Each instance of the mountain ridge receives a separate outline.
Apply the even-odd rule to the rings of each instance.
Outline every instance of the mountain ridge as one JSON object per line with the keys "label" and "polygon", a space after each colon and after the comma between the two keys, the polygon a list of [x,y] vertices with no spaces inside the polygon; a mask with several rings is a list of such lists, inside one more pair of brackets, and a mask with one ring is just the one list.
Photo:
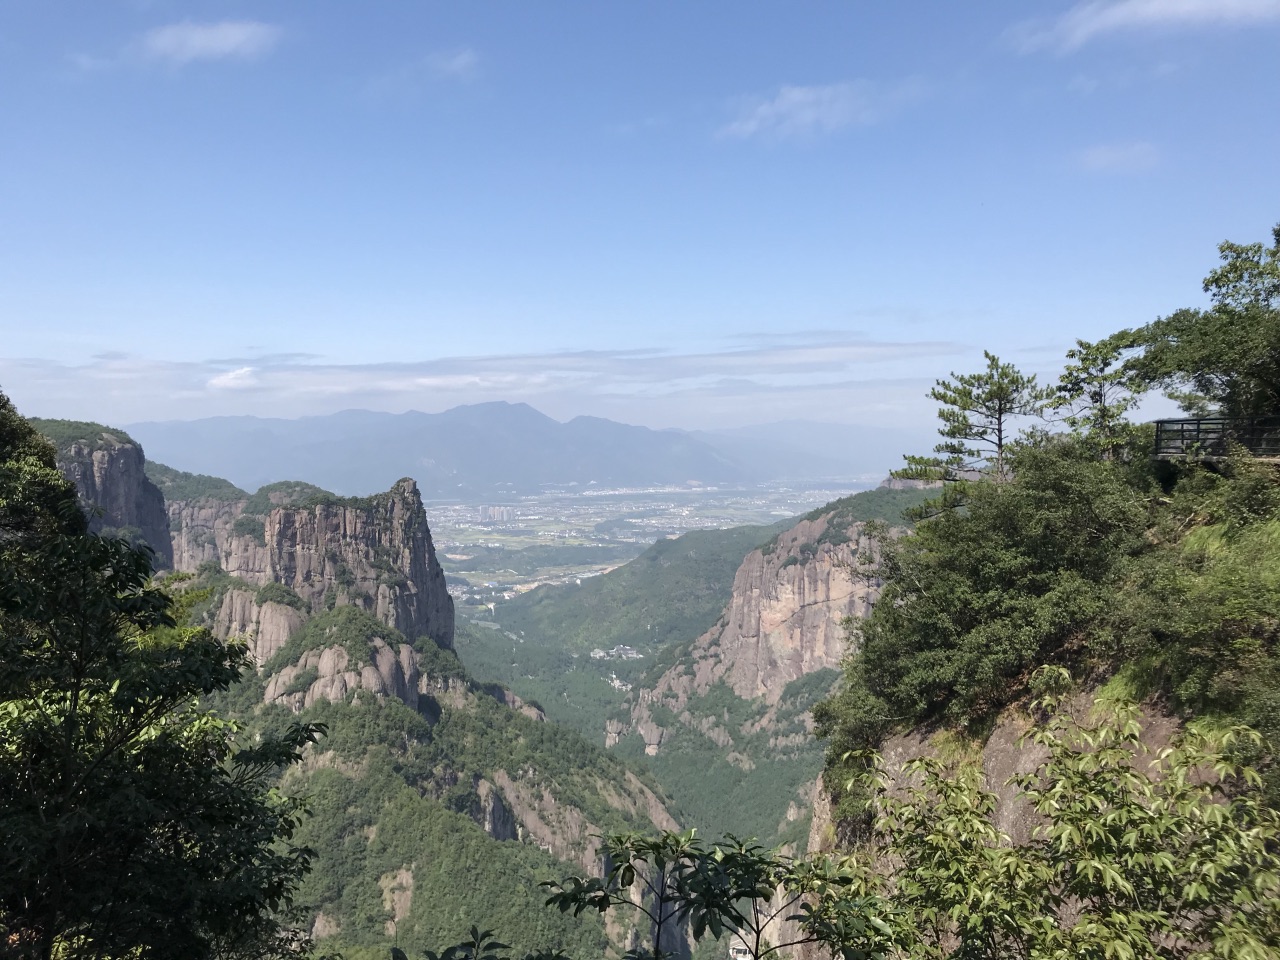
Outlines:
{"label": "mountain ridge", "polygon": [[[401,476],[415,476],[427,497],[439,499],[480,498],[498,493],[529,493],[557,486],[643,486],[687,484],[747,486],[764,482],[828,479],[848,480],[882,475],[899,462],[900,432],[884,428],[793,420],[725,430],[655,429],[582,414],[561,423],[526,403],[494,401],[451,408],[439,413],[350,410],[295,419],[226,416],[187,421],[147,421],[127,426],[157,460],[191,474],[224,477],[239,487],[252,490],[264,484],[301,476],[344,495],[385,488]],[[333,457],[333,449],[343,449],[344,457]]]}

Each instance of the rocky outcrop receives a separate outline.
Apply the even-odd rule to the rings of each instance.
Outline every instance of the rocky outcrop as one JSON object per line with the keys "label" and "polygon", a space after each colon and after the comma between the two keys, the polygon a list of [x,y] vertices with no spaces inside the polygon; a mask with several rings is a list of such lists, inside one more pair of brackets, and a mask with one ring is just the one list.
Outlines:
{"label": "rocky outcrop", "polygon": [[740,697],[775,703],[788,683],[815,670],[838,666],[845,652],[845,618],[866,616],[880,584],[857,573],[862,556],[873,550],[873,544],[861,535],[860,525],[828,540],[827,516],[814,521],[804,521],[780,535],[768,555],[760,549],[747,556],[736,574],[732,600],[719,625],[698,641],[695,650],[699,663],[695,677],[702,685],[721,677]]}
{"label": "rocky outcrop", "polygon": [[326,498],[320,502],[295,506],[277,506],[259,515],[247,510],[251,501],[181,500],[169,504],[174,564],[178,570],[193,572],[211,560],[228,574],[256,587],[277,582],[291,589],[313,612],[332,604],[356,604],[411,639],[427,635],[444,648],[452,648],[454,613],[415,481],[404,478],[387,493],[365,498]]}
{"label": "rocky outcrop", "polygon": [[296,663],[285,667],[268,679],[264,693],[264,702],[284,705],[296,713],[319,701],[346,702],[348,697],[362,691],[377,697],[395,697],[416,711],[418,707],[421,679],[415,650],[408,644],[401,644],[394,650],[382,639],[374,639],[368,647],[369,663],[356,662],[344,647],[336,646],[306,651]]}
{"label": "rocky outcrop", "polygon": [[[578,864],[589,875],[600,875],[606,870],[601,845],[601,828],[590,821],[582,810],[557,798],[548,785],[540,783],[532,771],[518,771],[514,776],[499,768],[493,775],[493,783],[502,793],[506,805],[518,823],[519,839],[533,843],[559,859]],[[632,774],[628,772],[624,783],[612,786],[603,782],[596,783],[605,800],[616,809],[633,814],[640,809],[658,830],[678,830],[678,826],[660,800]]]}
{"label": "rocky outcrop", "polygon": [[261,666],[273,657],[285,644],[290,636],[304,624],[305,618],[302,612],[283,603],[269,601],[258,604],[255,592],[232,588],[225,593],[215,616],[212,629],[218,637],[239,637],[247,643],[255,664]]}
{"label": "rocky outcrop", "polygon": [[173,567],[173,555],[163,494],[144,474],[145,457],[142,448],[125,435],[105,430],[95,438],[74,441],[59,448],[57,458],[59,469],[75,486],[80,499],[90,513],[90,529],[96,532],[110,533],[149,545],[155,553],[157,568],[166,569]]}
{"label": "rocky outcrop", "polygon": [[245,500],[230,501],[208,498],[194,500],[173,500],[166,503],[175,570],[193,572],[208,562],[221,566],[223,550],[233,536],[232,527],[245,508]]}
{"label": "rocky outcrop", "polygon": [[[668,732],[655,718],[655,704],[676,714],[685,725],[697,725],[703,734],[726,749],[733,743],[734,735],[711,718],[682,713],[691,698],[722,682],[738,696],[775,708],[788,683],[819,670],[838,667],[846,651],[846,619],[866,616],[881,584],[865,569],[876,548],[859,522],[838,530],[830,513],[797,524],[745,558],[737,571],[731,601],[717,623],[693,643],[688,655],[648,687],[638,690],[632,699],[630,719],[610,721],[604,734],[610,747],[630,732],[639,733],[650,756],[659,751]],[[767,712],[754,726],[768,725],[771,714]]]}
{"label": "rocky outcrop", "polygon": [[879,484],[879,489],[908,490],[941,489],[943,485],[943,480],[925,480],[890,476]]}
{"label": "rocky outcrop", "polygon": [[523,829],[507,806],[500,791],[488,780],[480,779],[475,788],[475,797],[471,814],[473,820],[477,823],[492,837],[499,840],[519,840]]}

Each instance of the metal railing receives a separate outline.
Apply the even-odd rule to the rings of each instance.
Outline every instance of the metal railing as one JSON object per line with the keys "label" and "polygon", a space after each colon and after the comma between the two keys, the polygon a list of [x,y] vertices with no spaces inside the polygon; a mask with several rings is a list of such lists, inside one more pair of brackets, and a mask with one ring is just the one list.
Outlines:
{"label": "metal railing", "polygon": [[1280,416],[1266,417],[1234,418],[1171,419],[1156,421],[1155,457],[1162,459],[1222,459],[1228,455],[1233,444],[1242,447],[1254,456],[1280,458]]}

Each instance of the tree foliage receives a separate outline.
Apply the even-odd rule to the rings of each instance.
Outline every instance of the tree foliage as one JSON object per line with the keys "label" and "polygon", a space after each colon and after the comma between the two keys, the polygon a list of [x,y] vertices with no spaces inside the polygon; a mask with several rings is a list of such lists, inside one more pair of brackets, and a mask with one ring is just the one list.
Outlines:
{"label": "tree foliage", "polygon": [[857,877],[829,858],[792,859],[731,837],[709,846],[690,833],[665,832],[653,837],[629,834],[606,837],[605,846],[611,866],[602,877],[572,877],[543,884],[551,892],[546,904],[576,916],[588,910],[604,913],[620,906],[642,914],[650,932],[649,942],[627,953],[633,960],[660,960],[674,956],[685,930],[692,939],[732,937],[756,960],[805,944],[823,944],[849,960],[873,956],[875,944],[889,928],[877,914],[880,904],[852,892]]}
{"label": "tree foliage", "polygon": [[1144,383],[1166,389],[1192,415],[1203,416],[1212,413],[1230,417],[1280,416],[1280,224],[1273,230],[1273,245],[1222,243],[1219,247],[1221,265],[1206,276],[1203,287],[1212,300],[1210,309],[1183,309],[1135,330],[1118,335],[1126,345],[1141,348],[1126,364],[1127,371]]}
{"label": "tree foliage", "polygon": [[[1024,744],[1039,757],[1032,768],[1008,781],[1031,826],[1017,839],[1001,829],[1001,802],[973,766],[952,770],[936,758],[924,757],[893,770],[878,756],[868,754],[863,788],[874,822],[870,835],[845,858],[789,858],[734,839],[704,845],[693,833],[606,837],[608,869],[601,875],[547,883],[548,905],[572,914],[628,909],[644,916],[650,936],[627,956],[655,960],[674,955],[682,931],[694,941],[728,939],[758,960],[807,942],[843,960],[1006,960],[1114,960],[1264,960],[1280,949],[1280,813],[1263,801],[1258,773],[1235,758],[1238,743],[1258,740],[1248,728],[1193,724],[1168,747],[1149,755],[1135,703],[1099,700],[1084,721],[1065,669],[1040,670],[1035,684],[1048,692],[1030,706],[1037,719]],[[427,960],[449,957],[501,960],[505,945],[493,945],[473,927],[471,940]]]}
{"label": "tree foliage", "polygon": [[1123,364],[1123,339],[1110,338],[1092,343],[1080,339],[1066,354],[1067,363],[1049,405],[1073,431],[1097,448],[1103,459],[1113,459],[1133,440],[1134,428],[1126,419],[1126,414],[1139,400],[1142,386]]}
{"label": "tree foliage", "polygon": [[[1152,758],[1144,748],[1137,709],[1132,703],[1098,704],[1094,718],[1078,723],[1060,696],[1049,695],[1034,706],[1043,718],[1029,733],[1027,746],[1043,756],[1033,770],[1014,778],[1019,802],[1034,811],[1032,835],[1016,841],[997,826],[997,794],[982,786],[976,769],[952,773],[938,760],[926,757],[893,771],[875,757],[872,796],[877,819],[871,841],[855,853],[849,869],[864,878],[866,892],[887,902],[888,956],[907,958],[1129,958],[1133,960],[1213,957],[1263,960],[1280,948],[1280,814],[1261,800],[1258,773],[1230,758],[1239,740],[1257,739],[1248,729],[1195,726]],[[1067,676],[1060,669],[1040,678],[1061,689]]]}
{"label": "tree foliage", "polygon": [[918,525],[912,536],[883,539],[877,573],[884,581],[883,592],[866,620],[849,621],[856,655],[848,663],[844,690],[815,709],[820,735],[833,738],[829,755],[875,746],[889,729],[931,719],[977,728],[1024,689],[1025,676],[1038,665],[1061,656],[1081,657],[1097,641],[1091,636],[1109,612],[1108,591],[1125,576],[1128,559],[1143,548],[1147,511],[1142,486],[1135,486],[1123,463],[1096,460],[1078,440],[1062,438],[1022,448],[1010,458],[1011,479],[1006,482],[964,482],[965,510],[944,511]]}
{"label": "tree foliage", "polygon": [[264,779],[319,733],[315,727],[295,726],[279,737],[243,746],[235,727],[199,709],[195,698],[234,683],[244,666],[244,651],[219,643],[205,631],[174,628],[170,597],[152,584],[150,552],[88,533],[72,489],[56,472],[50,447],[0,398],[0,948],[13,957],[156,957],[269,956],[295,952],[301,943],[277,922],[309,861],[310,852],[289,843],[301,814],[300,803],[269,792]]}
{"label": "tree foliage", "polygon": [[976,374],[951,374],[952,380],[938,380],[929,395],[942,405],[938,411],[942,441],[934,448],[934,457],[907,456],[908,467],[896,474],[907,478],[952,480],[974,472],[988,472],[1000,479],[1006,478],[1008,452],[1015,438],[1019,421],[1025,418],[1039,416],[1051,394],[1037,384],[1035,376],[1024,375],[1011,364],[1002,362],[990,352],[984,352],[987,368]]}

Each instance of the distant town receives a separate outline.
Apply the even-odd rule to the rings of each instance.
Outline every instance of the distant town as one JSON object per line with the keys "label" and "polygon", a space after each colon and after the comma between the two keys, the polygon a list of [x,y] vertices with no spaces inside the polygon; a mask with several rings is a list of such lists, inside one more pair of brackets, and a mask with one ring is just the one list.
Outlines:
{"label": "distant town", "polygon": [[[607,572],[640,554],[650,543],[700,529],[719,529],[741,525],[766,525],[803,514],[823,504],[874,485],[853,480],[846,485],[768,485],[747,489],[722,489],[697,485],[661,488],[564,490],[488,503],[431,501],[427,505],[434,540],[455,603],[478,610],[545,584],[575,582]],[[625,653],[610,651],[601,654],[626,659]]]}

